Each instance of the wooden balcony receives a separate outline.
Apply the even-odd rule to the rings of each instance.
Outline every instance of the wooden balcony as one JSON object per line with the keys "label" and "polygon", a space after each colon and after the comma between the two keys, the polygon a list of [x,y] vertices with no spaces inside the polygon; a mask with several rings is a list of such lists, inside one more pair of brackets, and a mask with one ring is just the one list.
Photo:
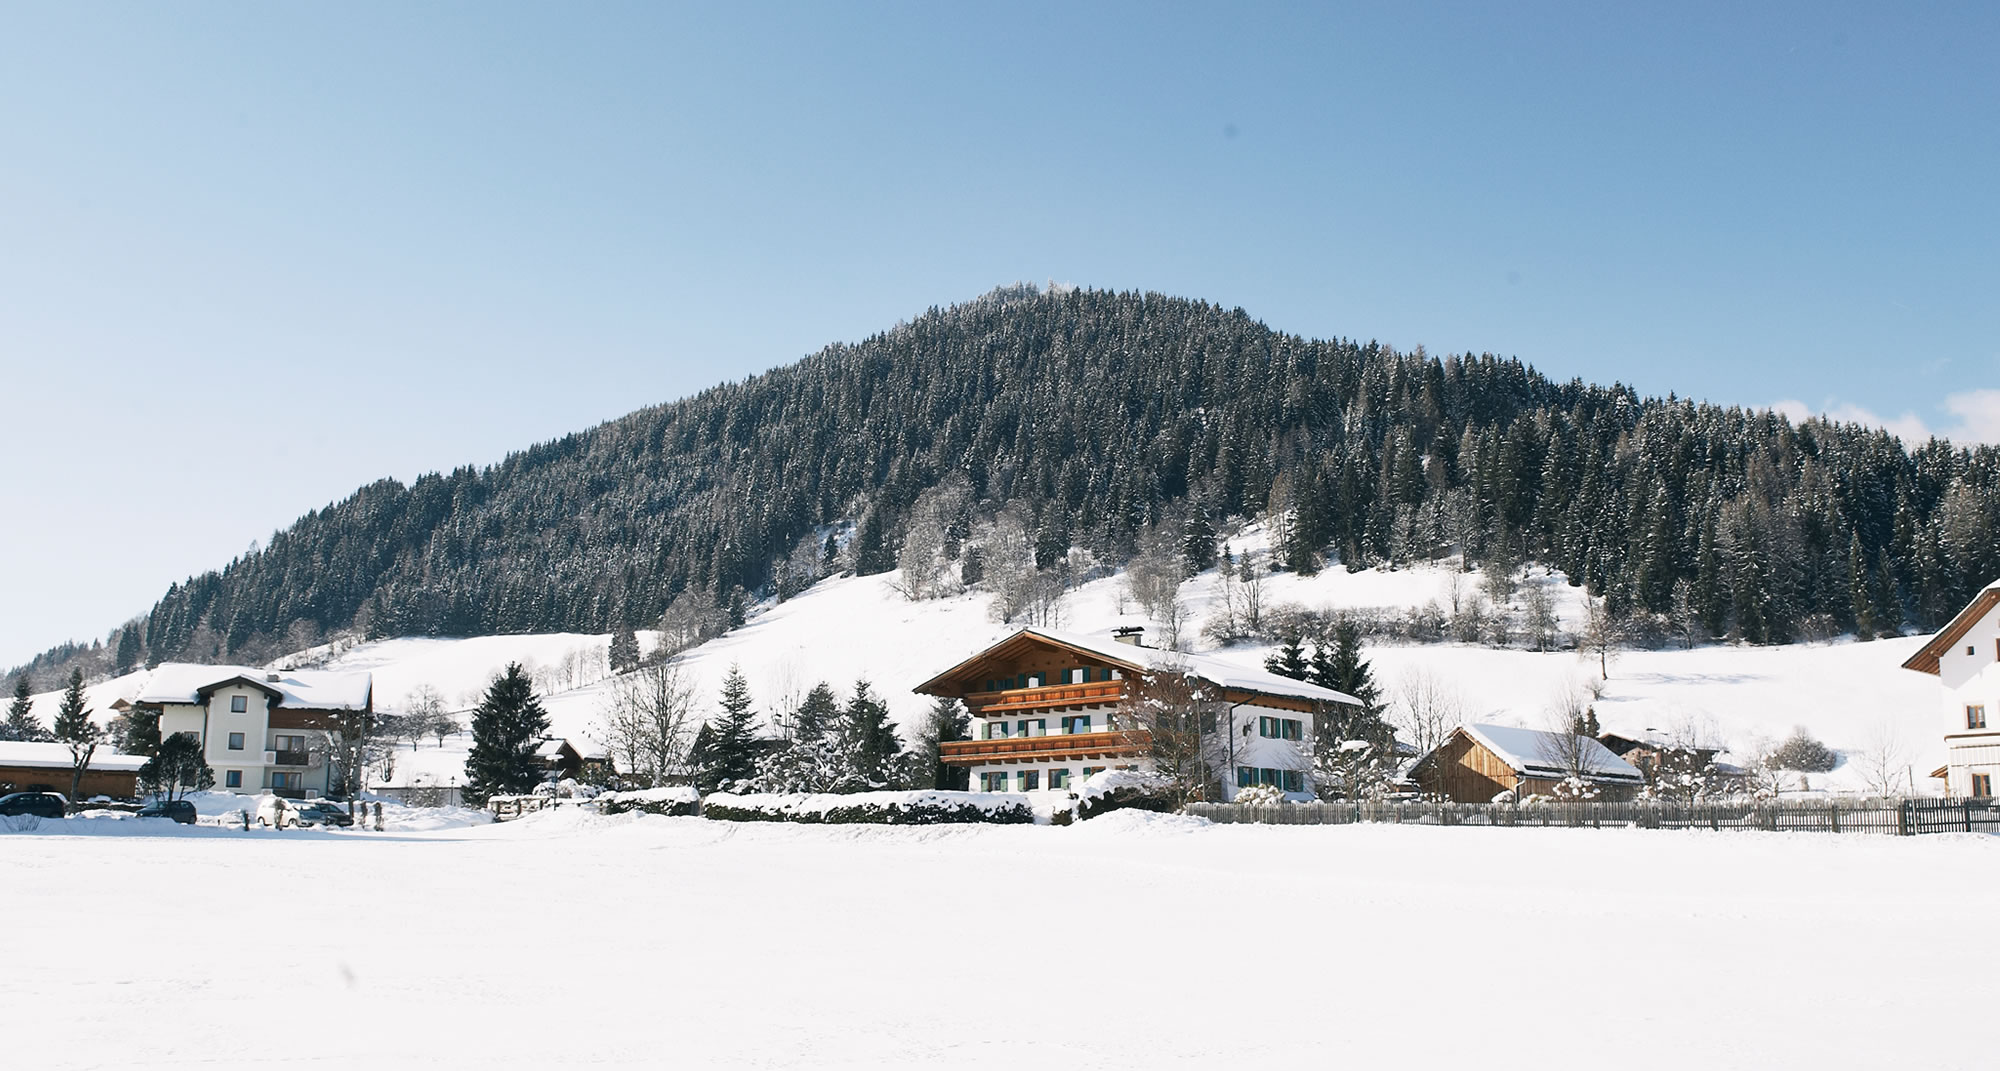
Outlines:
{"label": "wooden balcony", "polygon": [[941,762],[955,765],[982,765],[1006,763],[1032,763],[1138,757],[1144,754],[1151,745],[1150,735],[1144,730],[1060,734],[984,740],[946,742],[940,745]]}
{"label": "wooden balcony", "polygon": [[1080,706],[1115,705],[1123,699],[1126,681],[1112,680],[1086,683],[1061,684],[991,692],[974,693],[966,696],[965,703],[976,714],[986,714]]}

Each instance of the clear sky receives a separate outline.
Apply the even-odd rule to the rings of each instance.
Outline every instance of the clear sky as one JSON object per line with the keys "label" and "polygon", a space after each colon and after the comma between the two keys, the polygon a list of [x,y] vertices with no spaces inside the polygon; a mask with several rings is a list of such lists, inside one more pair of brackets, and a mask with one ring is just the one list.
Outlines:
{"label": "clear sky", "polygon": [[1211,298],[1296,333],[1516,355],[1553,375],[1885,422],[1897,431],[2000,440],[2000,7],[1990,4],[1523,4],[1168,7],[1160,4],[689,5],[451,4],[8,4],[0,7],[0,666],[68,637],[99,637],[190,573],[220,566],[275,529],[373,479],[498,460],[508,451],[777,364],[1014,280],[1052,281]]}

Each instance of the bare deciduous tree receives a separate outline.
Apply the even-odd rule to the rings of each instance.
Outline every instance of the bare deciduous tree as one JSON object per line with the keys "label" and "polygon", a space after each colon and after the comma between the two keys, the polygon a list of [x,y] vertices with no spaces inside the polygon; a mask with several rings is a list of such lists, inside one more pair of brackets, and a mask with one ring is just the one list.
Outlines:
{"label": "bare deciduous tree", "polygon": [[1877,725],[1856,757],[1863,780],[1871,795],[1885,797],[1914,793],[1914,777],[1910,767],[1908,750],[1897,724],[1886,721]]}
{"label": "bare deciduous tree", "polygon": [[1165,658],[1135,679],[1134,686],[1113,713],[1113,725],[1132,745],[1146,749],[1163,784],[1170,785],[1178,803],[1221,800],[1221,789],[1216,772],[1226,760],[1227,741],[1218,728],[1218,715],[1207,685],[1179,659]]}
{"label": "bare deciduous tree", "polygon": [[625,772],[642,785],[657,787],[689,775],[688,754],[699,721],[694,712],[694,691],[673,661],[648,664],[615,679],[605,710],[600,713],[601,742],[619,759]]}
{"label": "bare deciduous tree", "polygon": [[[1420,756],[1428,755],[1441,746],[1464,720],[1464,701],[1456,690],[1426,669],[1415,667],[1405,672],[1397,682],[1391,705],[1391,716],[1398,733]],[[1421,786],[1425,792],[1435,795],[1441,791],[1441,784]]]}

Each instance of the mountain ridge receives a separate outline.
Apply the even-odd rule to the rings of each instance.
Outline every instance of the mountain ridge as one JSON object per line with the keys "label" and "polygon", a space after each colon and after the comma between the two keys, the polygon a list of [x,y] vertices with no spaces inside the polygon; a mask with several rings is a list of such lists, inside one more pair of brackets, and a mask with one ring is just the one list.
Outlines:
{"label": "mountain ridge", "polygon": [[494,465],[372,483],[279,531],[262,550],[172,586],[150,612],[100,647],[58,646],[23,668],[38,674],[76,660],[104,669],[169,658],[254,658],[357,626],[372,635],[460,635],[648,626],[684,595],[740,621],[744,600],[798,583],[785,565],[834,526],[851,524],[840,567],[869,574],[889,569],[927,491],[954,486],[942,553],[961,576],[1008,511],[1031,538],[1034,570],[1064,570],[1072,547],[1105,565],[1125,562],[1166,527],[1262,513],[1285,520],[1274,564],[1295,570],[1406,561],[1455,548],[1482,562],[1546,561],[1605,596],[1621,614],[1696,616],[1707,633],[1773,643],[1830,626],[1868,633],[1930,627],[2000,568],[1991,537],[2000,496],[1996,451],[1932,441],[1908,451],[1882,430],[1639,395],[1627,387],[1553,382],[1516,358],[1405,353],[1371,342],[1302,339],[1207,302],[1142,293],[1015,286],[922,315],[881,333],[516,451]]}

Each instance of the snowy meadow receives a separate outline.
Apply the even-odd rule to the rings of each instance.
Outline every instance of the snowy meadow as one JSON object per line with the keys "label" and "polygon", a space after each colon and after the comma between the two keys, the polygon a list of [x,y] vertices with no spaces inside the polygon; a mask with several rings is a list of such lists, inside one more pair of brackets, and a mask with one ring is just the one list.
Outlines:
{"label": "snowy meadow", "polygon": [[516,1066],[829,1068],[1347,1066],[1875,1068],[1989,1066],[1978,994],[1989,993],[1996,938],[1968,922],[1961,891],[2000,882],[2000,839],[1442,828],[1212,826],[1195,819],[1121,812],[1078,826],[913,828],[792,826],[561,811],[499,826],[375,832],[252,831],[77,819],[1,835],[10,969],[0,980],[13,1067]]}

